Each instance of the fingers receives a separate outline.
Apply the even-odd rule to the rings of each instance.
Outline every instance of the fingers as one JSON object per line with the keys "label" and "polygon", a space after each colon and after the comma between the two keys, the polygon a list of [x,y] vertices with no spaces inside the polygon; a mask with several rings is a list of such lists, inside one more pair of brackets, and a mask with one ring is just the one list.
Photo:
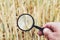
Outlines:
{"label": "fingers", "polygon": [[[49,30],[53,32],[57,32],[58,31],[57,27],[58,23],[60,25],[58,22],[50,22],[48,23],[43,26],[44,28],[48,28]],[[39,30],[38,35],[42,35],[42,32],[40,31]]]}
{"label": "fingers", "polygon": [[46,28],[43,30],[44,35],[47,36],[48,36],[53,33],[50,29]]}
{"label": "fingers", "polygon": [[49,23],[48,23],[43,26],[44,28],[48,28],[54,32],[57,31],[56,23],[55,22],[51,22]]}
{"label": "fingers", "polygon": [[[52,39],[53,35],[53,33],[50,29],[46,28],[43,30],[43,32],[45,37],[49,39]],[[39,30],[38,35],[41,36],[42,34],[41,30],[40,32]]]}
{"label": "fingers", "polygon": [[41,36],[42,34],[42,33],[39,29],[38,35]]}
{"label": "fingers", "polygon": [[46,28],[43,30],[43,32],[44,34],[47,39],[53,39],[53,33],[50,29]]}

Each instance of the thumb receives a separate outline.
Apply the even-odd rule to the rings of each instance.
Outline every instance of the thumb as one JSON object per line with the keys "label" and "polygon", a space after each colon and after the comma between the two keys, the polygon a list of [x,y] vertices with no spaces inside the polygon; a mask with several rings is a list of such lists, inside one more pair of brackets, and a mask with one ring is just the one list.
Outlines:
{"label": "thumb", "polygon": [[50,36],[51,38],[52,34],[51,36],[52,32],[50,29],[46,28],[43,30],[44,35],[49,38]]}

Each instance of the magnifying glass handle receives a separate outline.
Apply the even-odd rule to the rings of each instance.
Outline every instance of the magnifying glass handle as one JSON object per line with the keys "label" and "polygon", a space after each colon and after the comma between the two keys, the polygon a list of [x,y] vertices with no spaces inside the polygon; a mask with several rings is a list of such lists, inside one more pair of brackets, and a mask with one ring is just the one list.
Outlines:
{"label": "magnifying glass handle", "polygon": [[35,27],[41,31],[42,33],[42,35],[44,35],[43,30],[45,29],[37,26],[33,26]]}

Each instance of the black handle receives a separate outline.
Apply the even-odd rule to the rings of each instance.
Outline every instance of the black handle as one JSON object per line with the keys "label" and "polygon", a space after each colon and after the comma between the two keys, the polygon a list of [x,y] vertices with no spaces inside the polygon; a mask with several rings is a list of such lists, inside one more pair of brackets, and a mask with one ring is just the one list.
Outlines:
{"label": "black handle", "polygon": [[42,35],[44,35],[43,30],[45,29],[37,26],[33,26],[38,29],[42,32]]}

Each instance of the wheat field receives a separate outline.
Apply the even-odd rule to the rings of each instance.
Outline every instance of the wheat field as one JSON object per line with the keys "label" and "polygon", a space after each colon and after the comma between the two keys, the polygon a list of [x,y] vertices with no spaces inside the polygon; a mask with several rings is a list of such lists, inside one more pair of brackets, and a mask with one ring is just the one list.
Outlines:
{"label": "wheat field", "polygon": [[26,13],[27,13],[33,16],[35,21],[35,25],[40,26],[42,26],[48,22],[59,22],[60,20],[60,0],[0,0],[0,40],[48,40],[43,36],[39,36],[37,33],[39,30],[35,28],[34,28],[31,30],[27,32],[21,31],[17,26],[17,19],[21,14]]}

